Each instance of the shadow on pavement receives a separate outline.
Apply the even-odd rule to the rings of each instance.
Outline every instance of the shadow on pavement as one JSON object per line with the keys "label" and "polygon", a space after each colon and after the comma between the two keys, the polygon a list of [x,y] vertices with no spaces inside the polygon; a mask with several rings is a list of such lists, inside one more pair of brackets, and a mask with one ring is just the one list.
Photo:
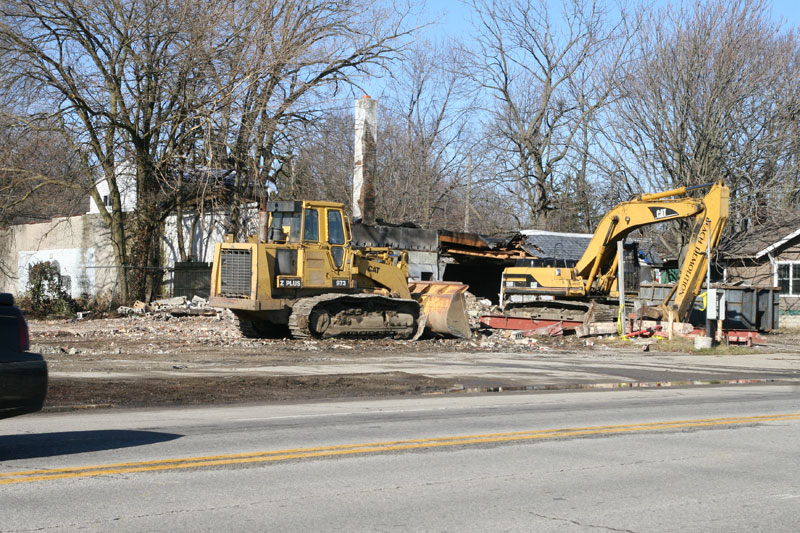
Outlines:
{"label": "shadow on pavement", "polygon": [[182,437],[182,435],[149,431],[115,430],[98,430],[94,431],[82,431],[34,434],[0,436],[0,461],[46,457],[132,447],[170,441]]}

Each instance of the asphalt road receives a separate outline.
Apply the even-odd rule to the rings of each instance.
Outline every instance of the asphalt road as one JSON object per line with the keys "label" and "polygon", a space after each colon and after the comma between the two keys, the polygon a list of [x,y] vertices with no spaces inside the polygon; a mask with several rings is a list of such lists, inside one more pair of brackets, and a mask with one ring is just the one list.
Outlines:
{"label": "asphalt road", "polygon": [[0,531],[78,530],[95,531],[433,530],[638,531],[720,531],[739,530],[796,531],[800,505],[800,390],[796,385],[735,386],[601,391],[451,395],[410,399],[193,409],[39,414],[0,421]]}

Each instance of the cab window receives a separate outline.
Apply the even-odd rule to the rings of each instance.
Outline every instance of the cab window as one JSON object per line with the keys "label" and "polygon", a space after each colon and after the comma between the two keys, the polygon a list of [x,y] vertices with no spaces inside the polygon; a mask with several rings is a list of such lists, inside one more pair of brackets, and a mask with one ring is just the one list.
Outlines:
{"label": "cab window", "polygon": [[329,210],[327,214],[328,230],[328,242],[331,244],[341,245],[345,244],[345,240],[341,213],[339,211]]}
{"label": "cab window", "polygon": [[312,241],[319,242],[319,215],[317,209],[306,209],[304,217],[304,235],[303,237],[304,241]]}
{"label": "cab window", "polygon": [[299,242],[300,238],[300,234],[301,220],[299,212],[273,212],[271,219],[269,237],[270,241],[275,242]]}

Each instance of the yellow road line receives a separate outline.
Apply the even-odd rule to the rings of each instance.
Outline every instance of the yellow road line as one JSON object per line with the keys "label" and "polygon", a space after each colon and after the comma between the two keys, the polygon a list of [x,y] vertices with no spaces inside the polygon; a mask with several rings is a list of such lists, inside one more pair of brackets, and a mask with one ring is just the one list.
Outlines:
{"label": "yellow road line", "polygon": [[186,458],[87,466],[71,468],[21,471],[0,474],[0,485],[59,479],[194,468],[252,463],[258,463],[311,458],[350,455],[477,444],[510,442],[530,440],[642,432],[659,430],[721,426],[730,426],[789,420],[800,420],[800,413],[670,421],[635,424],[584,427],[483,434],[423,439],[415,439],[292,449]]}

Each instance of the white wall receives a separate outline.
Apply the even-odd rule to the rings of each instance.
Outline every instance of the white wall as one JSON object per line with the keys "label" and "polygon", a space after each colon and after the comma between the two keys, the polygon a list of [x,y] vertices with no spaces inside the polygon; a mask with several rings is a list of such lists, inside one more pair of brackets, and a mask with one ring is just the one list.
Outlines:
{"label": "white wall", "polygon": [[[130,212],[135,210],[137,204],[136,187],[136,170],[134,166],[131,162],[125,161],[117,166],[115,173],[117,186],[119,188],[122,207],[123,212]],[[105,177],[96,182],[96,187],[101,198],[106,202],[106,206],[110,208],[110,201],[109,197],[110,191],[107,180]],[[100,214],[99,209],[93,198],[90,195],[90,208],[88,214]]]}
{"label": "white wall", "polygon": [[62,279],[62,283],[67,287],[70,295],[74,298],[78,298],[84,294],[94,294],[96,274],[95,248],[82,249],[74,248],[71,249],[59,249],[32,251],[20,251],[18,257],[18,273],[17,294],[21,294],[27,291],[29,266],[43,261],[57,262],[61,276],[70,280]]}
{"label": "white wall", "polygon": [[[191,254],[194,261],[201,262],[212,262],[216,244],[223,241],[230,218],[229,213],[221,211],[208,211],[203,213],[196,224]],[[164,278],[165,293],[171,294],[173,283],[173,274],[172,269],[176,263],[180,261],[177,230],[177,215],[172,215],[165,220],[164,229],[164,239],[162,249],[162,265],[167,268]],[[246,206],[242,210],[241,214],[245,235],[257,234],[258,228],[258,206],[254,203]],[[194,214],[184,214],[183,219],[183,231],[186,253],[188,254],[192,222],[194,218]]]}
{"label": "white wall", "polygon": [[[109,231],[99,214],[89,214],[81,216],[57,218],[45,223],[17,225],[0,232],[0,292],[9,292],[18,297],[26,291],[28,278],[28,265],[40,261],[58,261],[62,276],[70,276],[72,297],[78,297],[85,293],[91,296],[108,296],[115,290],[117,273]],[[203,214],[196,227],[192,254],[197,261],[212,262],[216,243],[223,241],[230,215],[222,212],[210,211]],[[164,267],[170,269],[180,260],[177,243],[176,216],[170,216],[165,223],[165,236],[162,245]],[[257,204],[249,204],[241,211],[246,235],[257,234]],[[184,234],[187,244],[193,215],[185,215],[183,219]],[[167,291],[171,288],[172,274],[168,269],[165,279]]]}
{"label": "white wall", "polygon": [[[212,262],[216,244],[223,241],[230,219],[229,213],[221,211],[205,211],[199,219],[195,228],[193,245],[191,255],[195,261]],[[163,266],[170,268],[180,261],[177,230],[177,215],[171,215],[166,219],[164,228],[163,259]],[[241,213],[244,235],[252,235],[257,234],[258,215],[256,203],[245,205]],[[191,226],[194,218],[194,214],[184,214],[182,226],[187,255],[189,251],[188,247],[190,240]]]}
{"label": "white wall", "polygon": [[55,218],[49,222],[14,226],[0,233],[0,292],[9,292],[18,297],[26,291],[29,265],[42,261],[58,261],[61,275],[70,277],[70,292],[73,297],[78,297],[85,293],[91,296],[110,294],[115,286],[117,270],[114,260],[109,233],[99,215],[83,215],[83,216]]}

